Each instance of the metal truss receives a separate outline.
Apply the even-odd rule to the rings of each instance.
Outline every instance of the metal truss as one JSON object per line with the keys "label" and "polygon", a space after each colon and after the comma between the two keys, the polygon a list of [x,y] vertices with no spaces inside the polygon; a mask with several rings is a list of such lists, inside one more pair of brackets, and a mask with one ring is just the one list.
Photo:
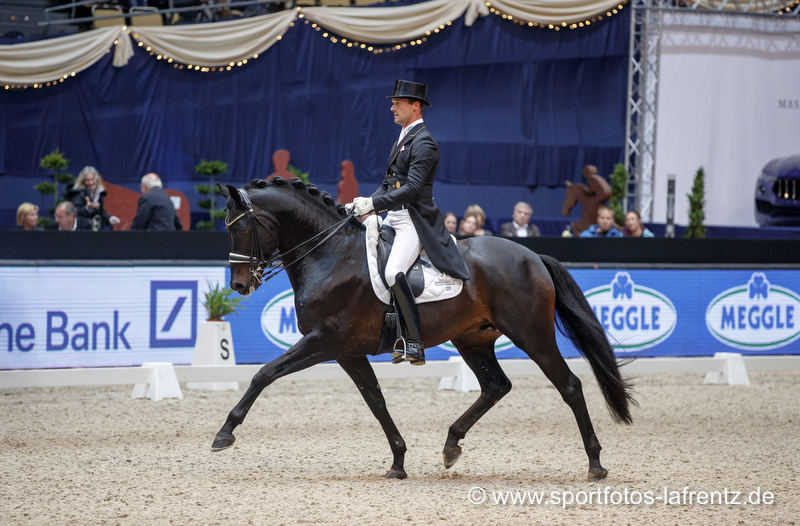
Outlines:
{"label": "metal truss", "polygon": [[625,165],[628,175],[628,198],[623,204],[625,211],[637,210],[645,221],[651,221],[656,157],[656,140],[660,52],[663,14],[667,12],[702,13],[710,15],[740,15],[772,18],[776,20],[788,17],[800,17],[800,0],[629,0],[631,14],[626,122]]}

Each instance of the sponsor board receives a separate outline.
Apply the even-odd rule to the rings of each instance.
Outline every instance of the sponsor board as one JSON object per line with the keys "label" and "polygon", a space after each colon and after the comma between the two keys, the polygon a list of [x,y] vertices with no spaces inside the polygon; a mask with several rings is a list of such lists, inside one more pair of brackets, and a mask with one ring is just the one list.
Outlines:
{"label": "sponsor board", "polygon": [[206,318],[206,312],[200,304],[201,295],[209,285],[225,279],[224,267],[0,267],[0,293],[4,300],[0,307],[0,369],[19,369],[65,367],[132,366],[149,361],[171,362],[175,364],[191,364],[198,323]]}
{"label": "sponsor board", "polygon": [[608,334],[610,341],[617,351],[638,352],[655,346],[667,339],[675,329],[677,324],[677,310],[669,298],[657,290],[636,284],[628,272],[617,272],[609,284],[592,288],[584,293],[596,317]]}
{"label": "sponsor board", "polygon": [[705,316],[706,325],[710,334],[725,345],[738,349],[754,351],[766,351],[786,346],[800,338],[800,296],[790,289],[771,283],[763,272],[754,272],[747,283],[730,288],[719,293],[708,305]]}

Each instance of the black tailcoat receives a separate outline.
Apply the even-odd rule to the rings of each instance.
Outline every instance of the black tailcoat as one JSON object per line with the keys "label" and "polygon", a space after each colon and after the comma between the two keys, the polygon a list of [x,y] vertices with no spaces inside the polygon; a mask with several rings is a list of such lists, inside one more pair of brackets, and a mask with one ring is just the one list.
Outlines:
{"label": "black tailcoat", "polygon": [[401,142],[395,144],[389,157],[386,175],[381,185],[372,196],[375,213],[382,213],[405,206],[420,238],[421,243],[433,263],[439,270],[455,278],[468,279],[469,274],[460,255],[456,244],[445,227],[442,215],[433,199],[432,190],[439,159],[438,145],[424,123],[420,123],[410,130]]}

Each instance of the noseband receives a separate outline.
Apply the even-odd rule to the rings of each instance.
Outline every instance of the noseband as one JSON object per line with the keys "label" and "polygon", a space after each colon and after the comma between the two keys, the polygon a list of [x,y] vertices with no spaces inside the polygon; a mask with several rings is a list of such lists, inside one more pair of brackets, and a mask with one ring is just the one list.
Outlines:
{"label": "noseband", "polygon": [[[251,291],[254,290],[253,282],[259,284],[270,279],[282,271],[298,262],[312,252],[336,233],[355,215],[351,212],[343,219],[286,252],[280,253],[278,248],[280,244],[278,238],[269,227],[255,214],[252,202],[246,191],[242,189],[237,189],[245,207],[246,211],[230,221],[226,221],[226,228],[230,227],[242,218],[247,218],[250,225],[250,254],[246,255],[229,252],[229,263],[236,264],[248,263],[251,276]],[[270,265],[270,261],[275,260],[275,256],[265,257],[256,229],[256,223],[260,224],[275,240],[277,257],[282,257],[327,233],[326,237],[302,255],[287,265]]]}

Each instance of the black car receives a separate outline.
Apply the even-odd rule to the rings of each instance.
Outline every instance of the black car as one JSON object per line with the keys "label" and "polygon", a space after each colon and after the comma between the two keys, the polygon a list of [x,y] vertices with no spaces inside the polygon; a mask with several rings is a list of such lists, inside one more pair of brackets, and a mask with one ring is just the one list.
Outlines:
{"label": "black car", "polygon": [[800,155],[796,155],[772,160],[764,167],[756,185],[755,194],[755,219],[760,226],[800,226]]}

